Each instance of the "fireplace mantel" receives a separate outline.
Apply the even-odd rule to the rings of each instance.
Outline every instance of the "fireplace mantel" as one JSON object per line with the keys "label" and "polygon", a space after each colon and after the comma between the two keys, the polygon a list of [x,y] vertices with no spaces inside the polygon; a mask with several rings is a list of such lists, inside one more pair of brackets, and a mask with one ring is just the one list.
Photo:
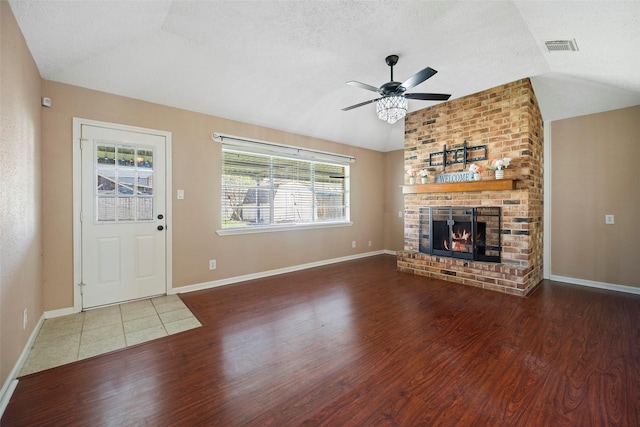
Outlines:
{"label": "fireplace mantel", "polygon": [[472,181],[461,182],[439,183],[435,183],[408,185],[401,186],[403,190],[403,194],[432,193],[455,192],[489,191],[510,190],[514,190],[516,187],[516,179],[494,179],[490,180]]}

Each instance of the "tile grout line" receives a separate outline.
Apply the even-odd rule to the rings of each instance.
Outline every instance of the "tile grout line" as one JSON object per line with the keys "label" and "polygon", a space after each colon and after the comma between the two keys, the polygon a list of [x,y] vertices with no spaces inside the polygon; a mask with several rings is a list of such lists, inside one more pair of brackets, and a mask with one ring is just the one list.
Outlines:
{"label": "tile grout line", "polygon": [[165,323],[160,315],[160,314],[157,309],[157,306],[152,302],[152,304],[160,322],[166,334],[166,336],[168,336],[170,335],[166,327]]}
{"label": "tile grout line", "polygon": [[119,304],[120,314],[120,325],[123,335],[125,345],[124,348],[130,347],[127,339],[127,335],[126,331],[124,327],[124,320],[122,310],[122,304]]}
{"label": "tile grout line", "polygon": [[78,340],[78,346],[74,362],[80,360],[80,349],[81,347],[84,330],[85,323],[86,319],[86,313],[83,313],[82,318],[80,330]]}

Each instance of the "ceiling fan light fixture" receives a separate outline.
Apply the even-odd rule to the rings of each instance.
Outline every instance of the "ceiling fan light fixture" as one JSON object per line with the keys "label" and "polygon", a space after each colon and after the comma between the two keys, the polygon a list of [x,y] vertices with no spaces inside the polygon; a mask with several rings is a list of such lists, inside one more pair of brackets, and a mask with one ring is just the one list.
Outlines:
{"label": "ceiling fan light fixture", "polygon": [[376,102],[376,110],[378,118],[390,124],[392,124],[405,117],[407,111],[408,105],[407,99],[403,96],[387,96],[380,99]]}

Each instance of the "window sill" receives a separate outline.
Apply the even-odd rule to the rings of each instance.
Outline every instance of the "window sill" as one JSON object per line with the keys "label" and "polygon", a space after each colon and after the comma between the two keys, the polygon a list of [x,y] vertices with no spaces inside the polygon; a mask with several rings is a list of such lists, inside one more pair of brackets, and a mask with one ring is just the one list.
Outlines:
{"label": "window sill", "polygon": [[291,231],[316,229],[353,226],[353,222],[329,222],[327,223],[318,223],[298,225],[265,226],[252,226],[237,228],[233,228],[217,230],[216,233],[221,236],[229,235],[250,234],[264,233],[286,231]]}

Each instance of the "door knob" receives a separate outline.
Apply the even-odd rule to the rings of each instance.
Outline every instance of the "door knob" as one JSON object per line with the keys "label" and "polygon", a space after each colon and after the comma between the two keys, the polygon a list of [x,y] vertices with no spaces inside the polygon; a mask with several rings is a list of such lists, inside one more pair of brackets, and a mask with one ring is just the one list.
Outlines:
{"label": "door knob", "polygon": [[160,225],[156,228],[160,231],[161,231],[165,228],[161,225]]}
{"label": "door knob", "polygon": [[161,214],[160,214],[156,217],[160,220],[164,219],[163,218],[163,215]]}

